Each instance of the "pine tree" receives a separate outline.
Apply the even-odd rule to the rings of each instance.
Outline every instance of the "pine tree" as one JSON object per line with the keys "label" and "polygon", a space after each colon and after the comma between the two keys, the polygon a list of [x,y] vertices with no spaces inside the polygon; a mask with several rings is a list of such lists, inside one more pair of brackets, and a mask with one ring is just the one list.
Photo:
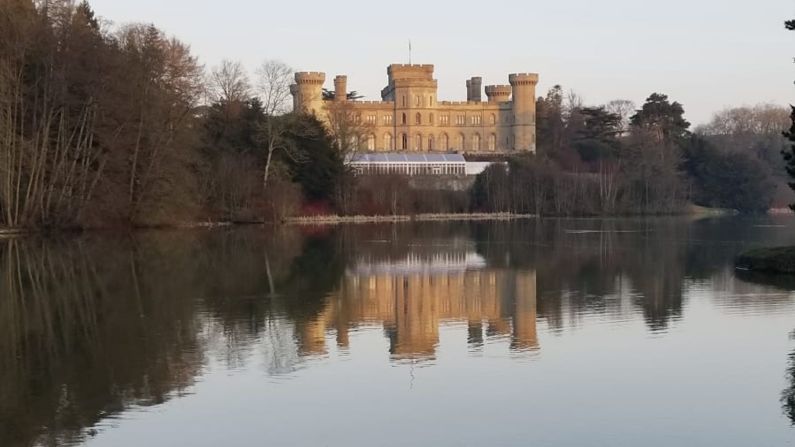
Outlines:
{"label": "pine tree", "polygon": [[[790,148],[781,152],[785,161],[787,174],[791,177],[795,179],[795,106],[791,106],[792,110],[791,116],[792,124],[789,130],[783,133],[784,137],[789,141]],[[792,20],[785,22],[785,27],[789,30],[795,30],[795,20]],[[795,182],[789,182],[788,184],[791,189],[795,190]],[[789,207],[795,212],[795,204],[790,204]]]}

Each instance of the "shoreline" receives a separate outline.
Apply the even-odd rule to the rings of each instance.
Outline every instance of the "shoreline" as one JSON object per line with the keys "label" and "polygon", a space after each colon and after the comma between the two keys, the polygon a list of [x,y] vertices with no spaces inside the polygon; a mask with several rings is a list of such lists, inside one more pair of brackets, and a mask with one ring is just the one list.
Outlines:
{"label": "shoreline", "polygon": [[783,246],[781,247],[771,247],[751,249],[742,253],[735,258],[735,268],[740,271],[760,273],[791,275],[795,274],[795,246]]}
{"label": "shoreline", "polygon": [[451,214],[428,214],[406,215],[346,216],[331,215],[317,216],[302,216],[289,218],[284,221],[285,224],[292,225],[325,225],[348,224],[389,223],[414,222],[455,221],[505,221],[535,219],[538,216],[531,214],[497,213],[453,213]]}

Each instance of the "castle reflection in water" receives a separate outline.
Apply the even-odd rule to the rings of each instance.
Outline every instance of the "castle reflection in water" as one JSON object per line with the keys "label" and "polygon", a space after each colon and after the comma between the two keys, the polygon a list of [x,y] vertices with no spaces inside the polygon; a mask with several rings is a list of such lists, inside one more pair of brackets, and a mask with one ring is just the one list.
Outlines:
{"label": "castle reflection in water", "polygon": [[349,332],[360,326],[381,324],[390,343],[390,353],[395,360],[433,360],[439,341],[440,326],[450,323],[467,323],[469,344],[478,346],[488,337],[510,338],[512,350],[530,351],[538,349],[536,322],[536,272],[489,268],[483,258],[467,246],[440,253],[410,252],[401,259],[375,259],[368,257],[360,257],[347,269],[339,287],[331,294],[324,309],[318,316],[301,327],[298,334],[299,348],[303,355],[324,355],[327,351],[327,336],[334,333],[338,347],[345,349],[349,347]]}

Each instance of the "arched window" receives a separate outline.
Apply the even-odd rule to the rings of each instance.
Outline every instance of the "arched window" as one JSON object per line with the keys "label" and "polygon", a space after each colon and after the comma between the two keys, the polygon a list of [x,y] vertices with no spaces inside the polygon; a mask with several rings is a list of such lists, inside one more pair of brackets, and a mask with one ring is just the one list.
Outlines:
{"label": "arched window", "polygon": [[495,114],[491,114],[490,119],[490,124],[495,125],[496,123],[496,116]]}
{"label": "arched window", "polygon": [[430,152],[431,151],[435,150],[435,140],[433,135],[430,135],[428,138],[428,144],[427,148]]}
{"label": "arched window", "polygon": [[475,134],[472,141],[472,150],[474,151],[478,151],[480,150],[480,146],[481,140],[480,134]]}
{"label": "arched window", "polygon": [[465,138],[463,134],[459,134],[456,143],[456,148],[461,150],[465,150]]}
{"label": "arched window", "polygon": [[430,113],[429,116],[429,124],[433,125],[434,123],[434,117],[433,113]]}
{"label": "arched window", "polygon": [[418,108],[421,104],[421,97],[418,95],[416,95],[415,100],[415,104]]}
{"label": "arched window", "polygon": [[402,98],[402,106],[405,107],[407,106],[407,99],[405,95],[403,95]]}
{"label": "arched window", "polygon": [[421,134],[417,134],[415,137],[415,145],[414,149],[417,151],[421,151],[422,149],[422,143],[423,139]]}
{"label": "arched window", "polygon": [[393,145],[392,136],[389,132],[384,135],[384,148],[387,152],[388,151],[393,149]]}
{"label": "arched window", "polygon": [[447,134],[443,133],[441,136],[440,148],[445,151],[447,151],[450,149],[449,144],[449,138]]}
{"label": "arched window", "polygon": [[417,112],[415,116],[415,124],[420,125],[421,125],[422,120],[421,117],[421,113]]}
{"label": "arched window", "polygon": [[407,150],[408,148],[408,137],[406,133],[402,134],[402,146],[401,146],[403,150]]}
{"label": "arched window", "polygon": [[491,134],[489,137],[488,148],[491,151],[496,151],[496,144],[497,138],[495,134]]}
{"label": "arched window", "polygon": [[433,106],[433,96],[431,96],[433,95],[429,96],[429,106]]}
{"label": "arched window", "polygon": [[402,116],[402,124],[405,125],[407,124],[407,117],[406,113],[403,113]]}
{"label": "arched window", "polygon": [[370,151],[375,151],[376,139],[375,135],[370,135],[368,136],[367,143],[367,149]]}

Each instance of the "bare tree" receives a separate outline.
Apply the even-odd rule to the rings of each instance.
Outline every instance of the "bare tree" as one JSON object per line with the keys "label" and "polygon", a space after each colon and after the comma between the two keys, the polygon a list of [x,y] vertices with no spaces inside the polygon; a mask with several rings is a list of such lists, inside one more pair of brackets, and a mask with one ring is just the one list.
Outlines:
{"label": "bare tree", "polygon": [[278,116],[289,112],[290,96],[290,86],[293,82],[294,70],[282,62],[275,60],[267,60],[257,69],[257,76],[256,85],[258,96],[262,103],[265,115]]}
{"label": "bare tree", "polygon": [[293,80],[293,70],[283,62],[272,60],[266,60],[257,71],[257,92],[265,114],[265,121],[262,126],[260,139],[264,146],[266,154],[265,166],[263,176],[263,187],[267,187],[268,181],[275,152],[280,150],[284,151],[289,155],[293,152],[289,141],[286,137],[289,122],[281,116],[288,112],[290,92],[290,86]]}
{"label": "bare tree", "polygon": [[328,130],[339,150],[344,158],[348,159],[358,151],[367,148],[368,141],[371,137],[374,138],[374,124],[369,123],[362,119],[361,113],[354,106],[355,102],[349,101],[326,101],[324,110],[326,114]]}
{"label": "bare tree", "polygon": [[619,136],[625,135],[629,128],[630,122],[630,117],[636,112],[636,106],[634,102],[630,100],[620,99],[609,101],[605,106],[605,109],[609,112],[619,116],[620,118]]}
{"label": "bare tree", "polygon": [[210,75],[210,86],[213,101],[224,102],[228,103],[244,101],[248,99],[250,92],[250,86],[248,77],[245,70],[240,62],[235,62],[228,60],[223,60],[220,65],[214,68]]}

